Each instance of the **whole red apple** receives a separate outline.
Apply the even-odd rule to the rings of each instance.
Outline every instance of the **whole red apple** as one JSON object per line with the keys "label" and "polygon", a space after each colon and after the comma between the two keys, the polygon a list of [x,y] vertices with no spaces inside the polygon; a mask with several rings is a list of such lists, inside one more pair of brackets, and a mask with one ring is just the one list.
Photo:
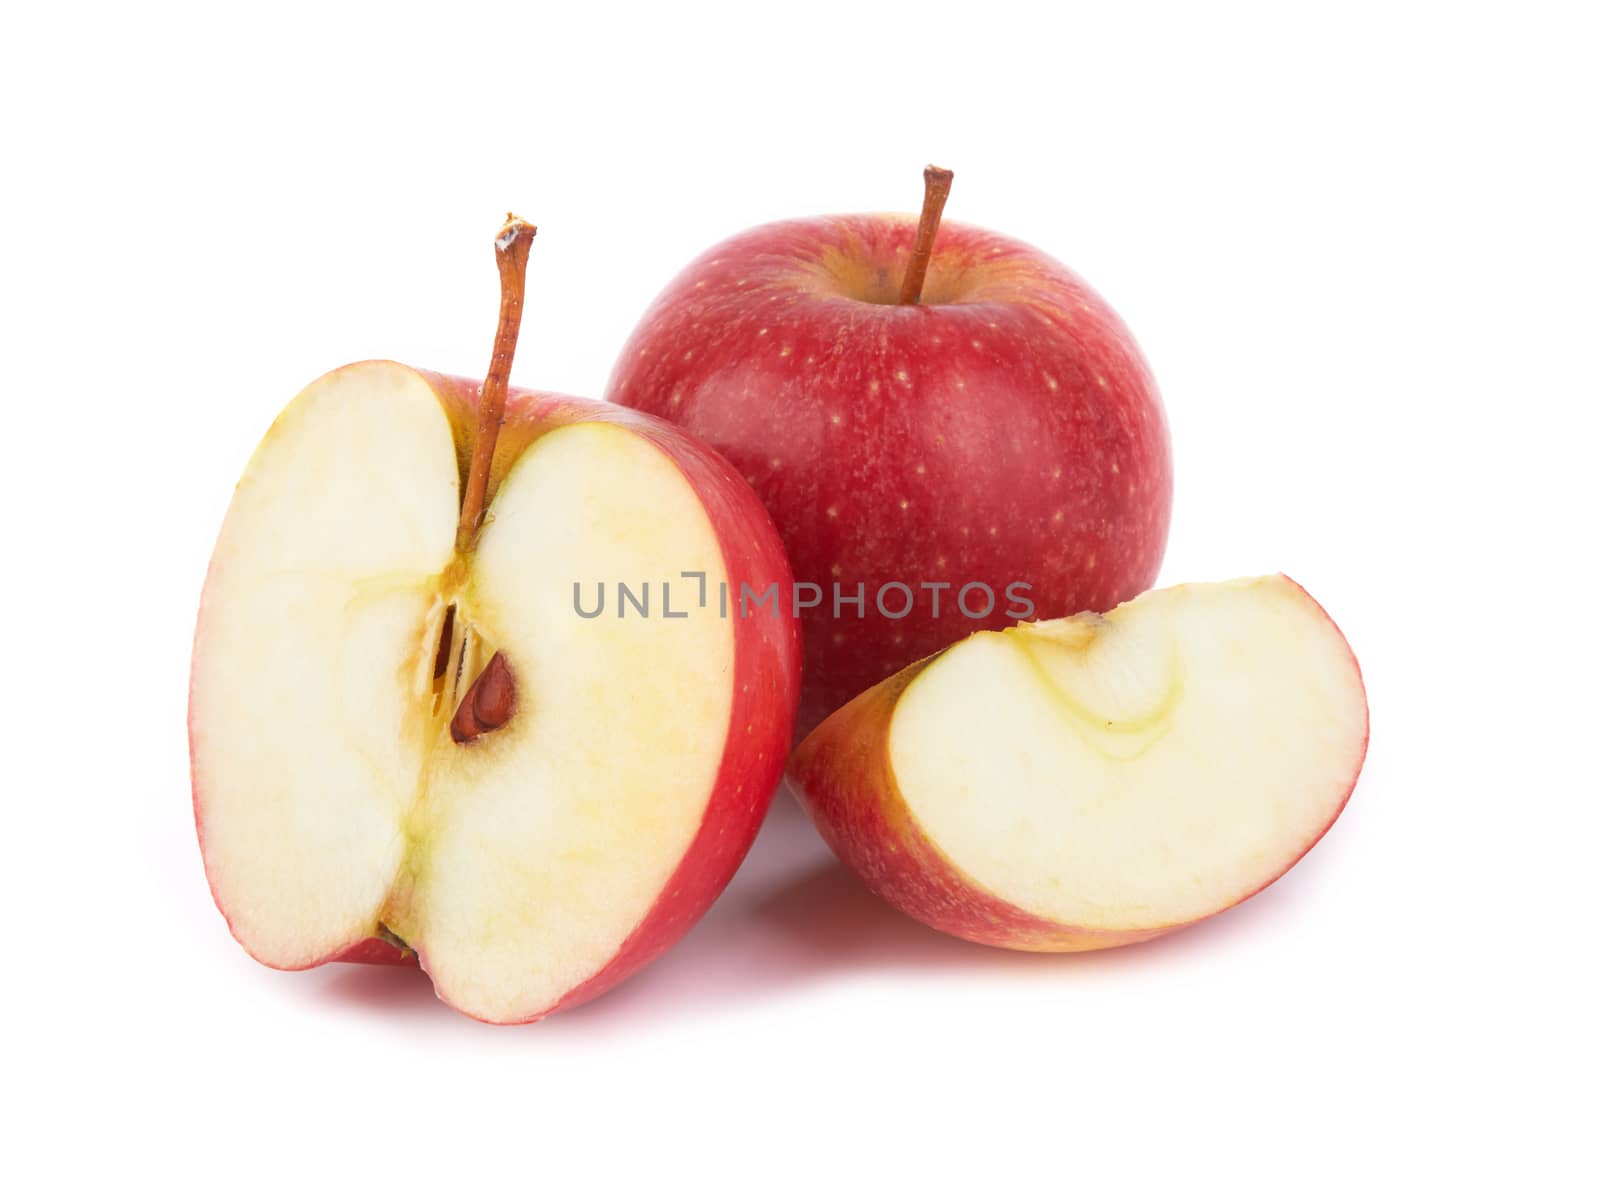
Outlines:
{"label": "whole red apple", "polygon": [[862,215],[800,219],[757,227],[716,246],[688,266],[657,299],[631,337],[611,377],[607,399],[671,419],[721,451],[758,491],[772,514],[794,569],[804,637],[804,680],[799,725],[802,734],[851,697],[906,665],[982,628],[1114,607],[1149,587],[1158,572],[1168,531],[1172,482],[1169,437],[1156,385],[1127,327],[1081,279],[1035,247],[978,228],[938,223],[950,174],[930,167],[924,216]]}

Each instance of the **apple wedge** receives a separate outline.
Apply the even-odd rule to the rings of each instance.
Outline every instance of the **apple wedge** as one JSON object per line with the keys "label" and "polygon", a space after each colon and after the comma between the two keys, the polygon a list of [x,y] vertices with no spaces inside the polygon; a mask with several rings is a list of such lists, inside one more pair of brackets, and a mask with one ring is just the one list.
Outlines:
{"label": "apple wedge", "polygon": [[[798,699],[798,642],[792,620],[727,614],[696,590],[791,581],[777,535],[752,491],[716,455],[663,422],[598,403],[504,388],[511,355],[502,333],[490,381],[480,386],[382,361],[347,366],[314,382],[281,414],[248,466],[222,528],[203,596],[194,649],[189,720],[196,823],[213,896],[241,945],[263,964],[295,970],[334,960],[419,960],[448,1004],[488,1022],[524,1022],[598,994],[664,950],[691,925],[726,883],[754,837],[781,773]],[[592,619],[576,613],[575,584],[657,583],[676,578],[672,617],[613,606]]]}
{"label": "apple wedge", "polygon": [[1141,941],[1211,916],[1251,896],[1282,875],[1326,832],[1346,803],[1363,763],[1368,733],[1367,705],[1358,663],[1336,625],[1304,590],[1286,577],[1274,576],[1151,591],[1111,611],[978,633],[867,690],[826,720],[799,746],[789,764],[789,780],[829,844],[874,891],[913,917],[948,933],[990,945],[1037,951],[1090,950]]}

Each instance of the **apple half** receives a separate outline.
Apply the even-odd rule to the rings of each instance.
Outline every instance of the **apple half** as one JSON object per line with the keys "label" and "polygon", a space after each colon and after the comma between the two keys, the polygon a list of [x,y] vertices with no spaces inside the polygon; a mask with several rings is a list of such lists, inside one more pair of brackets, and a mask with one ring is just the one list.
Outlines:
{"label": "apple half", "polygon": [[1220,912],[1256,893],[1287,871],[1329,829],[1353,790],[1366,750],[1369,717],[1358,663],[1336,625],[1303,589],[1284,576],[1154,590],[1110,611],[981,632],[867,690],[827,719],[796,750],[788,769],[790,782],[830,845],[878,895],[930,926],[977,942],[1023,950],[1066,951],[1097,949],[1145,940]]}
{"label": "apple half", "polygon": [[[189,721],[196,823],[215,900],[244,949],[273,968],[302,969],[336,959],[421,961],[443,1001],[486,1022],[524,1022],[593,997],[648,961],[682,935],[723,887],[751,843],[783,769],[798,697],[799,641],[791,619],[721,613],[718,584],[789,585],[788,565],[769,518],[747,485],[712,452],[661,421],[612,406],[512,389],[492,453],[482,527],[469,551],[457,539],[481,386],[383,361],[346,366],[312,383],[279,417],[248,466],[222,528],[203,595],[194,649]],[[574,586],[623,583],[657,587],[651,616],[610,604],[594,619],[575,613]],[[676,606],[663,617],[659,584],[671,578]]]}

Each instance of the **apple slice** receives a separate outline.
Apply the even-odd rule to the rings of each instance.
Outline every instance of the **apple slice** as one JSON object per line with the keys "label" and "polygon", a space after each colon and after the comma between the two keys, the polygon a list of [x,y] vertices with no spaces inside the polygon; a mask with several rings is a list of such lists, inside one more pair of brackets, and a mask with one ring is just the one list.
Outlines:
{"label": "apple slice", "polygon": [[1366,697],[1356,660],[1336,625],[1305,591],[1283,575],[1152,591],[1112,610],[977,634],[869,689],[826,720],[799,746],[789,765],[790,780],[831,847],[881,896],[928,925],[974,941],[1023,950],[1085,951],[1144,940],[1220,912],[1257,892],[1287,871],[1329,828],[1349,797],[1364,759],[1368,730]]}
{"label": "apple slice", "polygon": [[[468,450],[474,420],[499,428],[500,412],[480,418],[478,386],[382,362],[349,365],[311,384],[278,419],[248,467],[222,529],[205,590],[194,649],[190,723],[196,820],[213,895],[239,941],[261,963],[294,970],[341,958],[369,961],[417,956],[446,1002],[488,1022],[523,1022],[591,997],[655,956],[688,928],[725,884],[753,838],[781,773],[798,695],[798,642],[792,620],[720,613],[717,585],[790,583],[777,535],[750,489],[710,451],[655,419],[590,402],[484,386],[486,404],[504,398],[503,433]],[[596,619],[577,614],[573,590],[620,582],[656,587],[650,616],[612,606]],[[672,578],[674,608],[665,618],[660,584]],[[467,454],[485,465],[462,476]]]}

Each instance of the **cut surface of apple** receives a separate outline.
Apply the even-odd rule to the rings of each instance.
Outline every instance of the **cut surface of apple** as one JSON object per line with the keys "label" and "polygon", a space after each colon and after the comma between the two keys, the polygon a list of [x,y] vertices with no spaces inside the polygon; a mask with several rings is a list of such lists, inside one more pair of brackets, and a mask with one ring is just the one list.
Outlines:
{"label": "cut surface of apple", "polygon": [[[780,772],[797,694],[797,643],[788,622],[720,617],[715,599],[672,617],[575,614],[574,583],[642,583],[701,571],[707,583],[789,581],[780,546],[753,495],[706,450],[647,418],[572,399],[512,394],[482,530],[470,555],[457,549],[464,440],[476,387],[385,362],[347,366],[312,384],[278,419],[241,480],[213,557],[195,643],[190,722],[197,825],[214,894],[240,943],[267,965],[302,969],[389,939],[415,952],[446,1002],[488,1021],[523,1021],[591,995],[663,949],[699,915],[748,847]],[[451,719],[493,657],[514,682],[514,706],[504,724],[462,743],[451,737]]]}
{"label": "cut surface of apple", "polygon": [[1276,576],[1152,591],[1111,611],[978,633],[859,696],[808,736],[791,761],[790,778],[832,846],[883,896],[929,924],[978,941],[1024,949],[1075,951],[1137,941],[1216,913],[1259,891],[1293,865],[1327,830],[1350,794],[1365,756],[1367,705],[1356,660],[1333,621],[1298,584]]}

